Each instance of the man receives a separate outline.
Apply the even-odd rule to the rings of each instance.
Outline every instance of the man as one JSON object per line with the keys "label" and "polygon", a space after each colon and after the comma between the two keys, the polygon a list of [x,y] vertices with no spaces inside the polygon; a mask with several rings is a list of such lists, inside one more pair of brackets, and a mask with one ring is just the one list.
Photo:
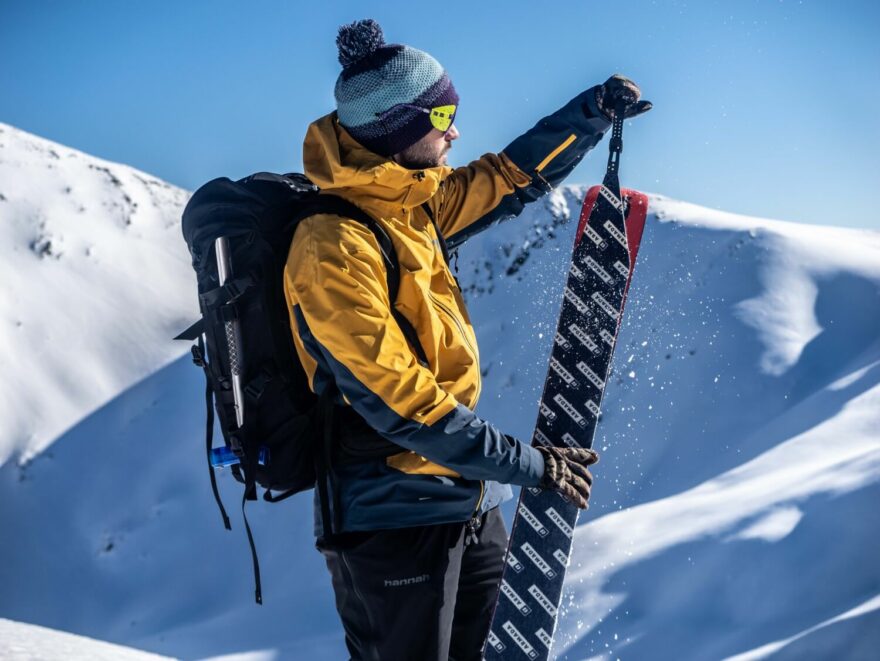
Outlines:
{"label": "man", "polygon": [[335,429],[326,483],[328,503],[317,497],[316,533],[330,570],[349,651],[354,659],[479,659],[502,571],[507,537],[498,505],[512,496],[510,484],[556,489],[585,509],[592,479],[587,467],[598,459],[591,450],[533,448],[474,415],[481,385],[477,342],[457,283],[444,257],[446,241],[454,245],[498,221],[515,215],[560,182],[612,125],[606,108],[624,99],[628,117],[650,109],[633,83],[619,76],[583,93],[502,150],[454,170],[445,165],[448,151],[459,134],[453,123],[459,98],[448,76],[434,57],[405,45],[385,44],[379,24],[367,19],[341,28],[337,40],[343,70],[336,84],[337,110],[310,125],[304,144],[304,173],[325,192],[342,197],[373,217],[390,237],[400,265],[398,298],[390,301],[386,267],[376,237],[363,223],[340,215],[316,214],[299,224],[291,247],[284,282],[296,348],[315,393],[333,397]]}

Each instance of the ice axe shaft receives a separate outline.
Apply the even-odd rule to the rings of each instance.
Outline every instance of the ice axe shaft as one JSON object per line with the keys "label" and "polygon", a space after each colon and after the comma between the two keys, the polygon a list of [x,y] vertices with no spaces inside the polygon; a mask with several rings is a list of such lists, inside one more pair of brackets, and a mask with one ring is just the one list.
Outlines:
{"label": "ice axe shaft", "polygon": [[[239,360],[241,341],[239,324],[237,319],[233,319],[224,323],[232,384],[233,396],[237,427],[242,428],[244,421],[244,407],[241,367]],[[229,255],[228,237],[220,237],[215,240],[215,249],[220,287],[224,286],[232,274],[231,263]]]}

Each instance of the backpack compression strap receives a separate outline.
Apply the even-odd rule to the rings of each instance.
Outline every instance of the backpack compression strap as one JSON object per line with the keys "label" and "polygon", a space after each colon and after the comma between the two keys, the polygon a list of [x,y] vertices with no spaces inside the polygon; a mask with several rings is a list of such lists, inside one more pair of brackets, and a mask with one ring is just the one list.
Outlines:
{"label": "backpack compression strap", "polygon": [[193,363],[204,370],[206,382],[206,388],[205,392],[207,417],[206,424],[206,451],[211,485],[213,494],[221,514],[225,529],[231,530],[231,524],[222,502],[218,489],[214,467],[211,462],[211,451],[213,443],[214,411],[212,378],[206,358],[204,338],[201,332],[197,336],[197,344],[191,348]]}

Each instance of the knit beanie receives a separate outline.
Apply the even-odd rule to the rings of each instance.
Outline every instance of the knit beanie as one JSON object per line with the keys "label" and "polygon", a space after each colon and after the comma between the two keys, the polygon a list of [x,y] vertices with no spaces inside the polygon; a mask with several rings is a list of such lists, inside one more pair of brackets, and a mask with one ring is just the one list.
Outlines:
{"label": "knit beanie", "polygon": [[365,19],[340,27],[336,41],[343,70],[337,80],[335,90],[338,121],[359,143],[375,153],[388,157],[400,152],[417,142],[432,130],[429,114],[399,104],[408,104],[426,109],[443,105],[458,104],[459,98],[445,70],[431,55],[405,45],[385,43],[381,27],[371,19]]}

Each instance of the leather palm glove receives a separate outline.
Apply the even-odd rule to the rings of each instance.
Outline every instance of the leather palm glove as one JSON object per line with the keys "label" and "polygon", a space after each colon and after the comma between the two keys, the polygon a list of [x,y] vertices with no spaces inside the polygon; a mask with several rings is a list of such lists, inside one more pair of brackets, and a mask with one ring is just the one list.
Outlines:
{"label": "leather palm glove", "polygon": [[631,118],[646,112],[653,107],[651,101],[640,101],[641,92],[637,84],[621,74],[614,74],[602,85],[597,88],[596,95],[597,104],[600,110],[609,120],[613,120],[615,107],[621,100],[624,104],[624,118]]}
{"label": "leather palm glove", "polygon": [[538,487],[543,489],[557,491],[568,499],[581,509],[587,509],[593,477],[587,467],[598,462],[599,456],[595,451],[588,449],[565,447],[537,446],[536,449],[543,455],[545,470]]}

